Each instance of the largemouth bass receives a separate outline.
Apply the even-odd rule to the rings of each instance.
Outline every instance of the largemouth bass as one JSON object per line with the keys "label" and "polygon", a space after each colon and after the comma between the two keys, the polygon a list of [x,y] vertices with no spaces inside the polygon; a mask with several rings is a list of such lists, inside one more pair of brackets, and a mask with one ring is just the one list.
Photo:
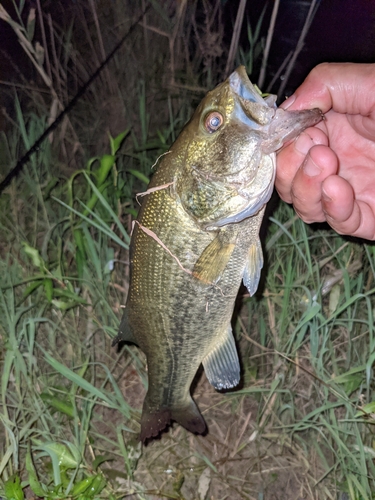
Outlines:
{"label": "largemouth bass", "polygon": [[303,129],[320,121],[323,115],[319,109],[287,112],[275,106],[276,96],[263,98],[248,79],[244,67],[240,67],[223,83],[207,94],[168,152],[163,158],[146,191],[132,234],[130,254],[130,286],[125,311],[115,343],[121,340],[136,343],[146,355],[148,368],[148,390],[144,401],[141,422],[141,441],[157,436],[173,419],[193,433],[204,433],[206,424],[190,394],[190,386],[201,363],[210,383],[218,390],[236,387],[240,378],[240,365],[230,323],[237,293],[242,280],[252,296],[258,287],[263,260],[259,232],[266,204],[272,194],[275,175],[275,152],[286,141],[297,136]]}

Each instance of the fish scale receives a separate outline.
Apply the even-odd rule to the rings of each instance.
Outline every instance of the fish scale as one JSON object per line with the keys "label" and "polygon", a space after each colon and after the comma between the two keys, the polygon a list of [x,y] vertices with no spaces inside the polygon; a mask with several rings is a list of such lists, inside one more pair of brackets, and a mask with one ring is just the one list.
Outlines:
{"label": "fish scale", "polygon": [[272,193],[275,174],[275,150],[306,127],[316,123],[323,117],[319,109],[290,112],[275,108],[273,98],[263,99],[248,79],[244,68],[240,67],[224,82],[206,96],[167,154],[162,159],[145,195],[132,234],[130,253],[130,285],[125,311],[115,343],[121,340],[136,343],[146,355],[148,368],[148,389],[143,406],[141,422],[141,441],[157,436],[173,419],[195,434],[205,432],[206,424],[190,394],[190,387],[201,363],[211,384],[218,390],[236,386],[240,379],[240,366],[230,323],[238,290],[242,279],[251,296],[256,291],[263,262],[259,234],[266,203]]}

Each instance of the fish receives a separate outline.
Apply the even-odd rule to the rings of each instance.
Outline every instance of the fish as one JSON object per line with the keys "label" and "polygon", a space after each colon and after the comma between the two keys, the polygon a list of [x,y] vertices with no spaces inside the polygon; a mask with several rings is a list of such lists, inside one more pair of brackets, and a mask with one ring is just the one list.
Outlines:
{"label": "fish", "polygon": [[206,95],[167,153],[163,155],[147,189],[142,195],[141,207],[133,226],[130,249],[130,279],[128,296],[118,334],[112,345],[122,341],[135,343],[147,355],[148,387],[142,409],[140,438],[143,443],[159,435],[173,420],[194,434],[205,434],[207,426],[190,392],[192,382],[201,364],[211,385],[218,390],[233,388],[240,382],[240,364],[231,325],[235,300],[242,280],[251,297],[256,292],[263,264],[262,248],[259,233],[266,205],[273,193],[275,176],[275,151],[306,128],[319,122],[323,116],[320,109],[289,111],[276,107],[276,96],[270,95],[264,98],[250,81],[244,67],[240,66],[222,83]]}

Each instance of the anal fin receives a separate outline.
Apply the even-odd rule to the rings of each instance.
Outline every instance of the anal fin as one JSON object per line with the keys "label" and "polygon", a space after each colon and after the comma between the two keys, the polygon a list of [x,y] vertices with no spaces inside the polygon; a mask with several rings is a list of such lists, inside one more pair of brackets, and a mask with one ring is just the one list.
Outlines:
{"label": "anal fin", "polygon": [[235,243],[227,240],[223,235],[221,231],[205,249],[195,264],[193,271],[193,276],[206,283],[215,283],[219,280],[227,265],[235,247]]}
{"label": "anal fin", "polygon": [[138,344],[130,328],[128,317],[128,312],[126,308],[125,309],[120,323],[118,335],[113,339],[112,343],[112,347],[113,347],[122,341],[126,342],[130,342],[134,344],[139,345]]}
{"label": "anal fin", "polygon": [[245,285],[249,292],[250,296],[254,295],[258,287],[261,273],[261,270],[263,266],[263,254],[261,244],[259,238],[257,238],[256,242],[251,245],[248,252],[248,256],[244,273],[243,278],[244,285]]}
{"label": "anal fin", "polygon": [[214,349],[203,359],[203,366],[208,380],[215,389],[219,390],[231,388],[237,385],[240,379],[240,369],[237,351],[234,340],[231,327],[229,325],[224,341],[220,344],[216,345]]}

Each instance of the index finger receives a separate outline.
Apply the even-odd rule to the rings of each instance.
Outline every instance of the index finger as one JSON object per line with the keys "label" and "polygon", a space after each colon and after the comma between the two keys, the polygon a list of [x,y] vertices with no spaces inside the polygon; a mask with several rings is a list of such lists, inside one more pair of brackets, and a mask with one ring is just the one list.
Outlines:
{"label": "index finger", "polygon": [[325,113],[331,109],[339,113],[356,114],[367,116],[375,112],[375,64],[333,63],[324,63],[315,67],[309,74],[305,80],[292,96],[287,99],[281,106],[285,109],[289,108],[294,109],[311,109],[317,107]]}

